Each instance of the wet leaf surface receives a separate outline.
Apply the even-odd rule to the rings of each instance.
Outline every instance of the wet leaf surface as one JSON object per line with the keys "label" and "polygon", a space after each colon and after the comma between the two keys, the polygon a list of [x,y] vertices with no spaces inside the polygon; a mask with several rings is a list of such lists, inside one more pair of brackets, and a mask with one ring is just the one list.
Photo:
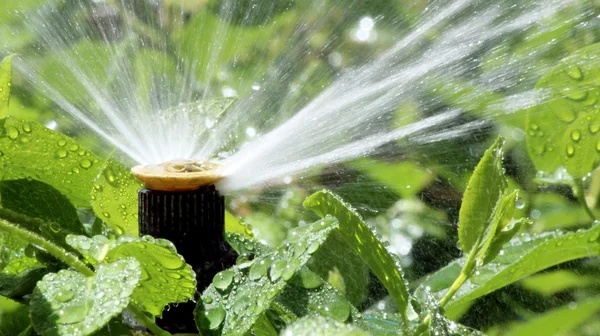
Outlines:
{"label": "wet leaf surface", "polygon": [[91,192],[91,203],[96,215],[114,229],[120,234],[138,235],[138,190],[144,186],[131,172],[128,168],[111,158],[105,164],[102,168],[102,173],[95,178]]}
{"label": "wet leaf surface", "polygon": [[333,319],[324,317],[305,317],[288,326],[281,334],[285,336],[325,336],[329,335],[350,336],[368,336],[372,334],[352,325],[341,323]]}
{"label": "wet leaf surface", "polygon": [[196,324],[202,333],[208,335],[215,334],[244,335],[263,314],[298,271],[306,264],[313,254],[325,241],[330,232],[337,227],[337,222],[332,219],[323,219],[312,224],[293,229],[286,242],[272,253],[260,256],[251,261],[241,263],[230,269],[218,273],[214,278],[212,283],[204,292],[195,311]]}
{"label": "wet leaf surface", "polygon": [[[598,241],[600,234],[600,225],[596,225],[588,230],[564,234],[560,232],[551,232],[540,234],[523,234],[507,243],[492,262],[479,268],[472,278],[465,283],[446,307],[446,313],[451,317],[455,317],[462,311],[462,307],[470,304],[478,298],[517,281],[546,268],[571,260],[593,256],[600,254],[600,245]],[[441,298],[445,291],[459,274],[464,258],[451,263],[432,275],[419,287],[418,291],[427,291],[433,293],[436,297]]]}
{"label": "wet leaf surface", "polygon": [[89,335],[100,329],[114,317],[123,311],[130,301],[133,292],[141,278],[141,266],[134,258],[127,258],[99,266],[94,277],[86,277],[79,273],[69,270],[64,270],[46,275],[38,284],[32,296],[30,306],[31,315],[35,330],[42,335],[68,335],[72,336]]}
{"label": "wet leaf surface", "polygon": [[0,126],[2,126],[6,117],[8,113],[9,104],[10,100],[11,84],[12,70],[12,60],[13,56],[9,56],[0,61]]}
{"label": "wet leaf surface", "polygon": [[600,115],[598,115],[598,102],[600,98],[600,60],[598,56],[600,52],[600,44],[595,44],[579,50],[563,60],[553,69],[545,73],[541,80],[537,83],[536,88],[542,96],[539,103],[528,111],[527,122],[527,146],[529,154],[537,169],[553,174],[560,166],[564,166],[569,174],[577,178],[583,178],[596,167],[600,158]]}
{"label": "wet leaf surface", "polygon": [[100,160],[85,148],[80,145],[74,140],[60,133],[51,130],[36,122],[18,121],[8,117],[4,126],[5,130],[0,138],[0,180],[32,178],[47,183],[62,193],[77,207],[90,207],[90,191],[92,187],[92,182],[100,171]]}
{"label": "wet leaf surface", "polygon": [[342,237],[364,261],[376,275],[394,299],[401,312],[405,311],[408,300],[408,294],[399,263],[396,257],[391,254],[373,232],[371,228],[365,224],[361,217],[337,196],[329,191],[322,191],[314,194],[305,200],[304,205],[315,212],[321,217],[332,216],[338,219],[339,223],[339,228],[337,231]]}

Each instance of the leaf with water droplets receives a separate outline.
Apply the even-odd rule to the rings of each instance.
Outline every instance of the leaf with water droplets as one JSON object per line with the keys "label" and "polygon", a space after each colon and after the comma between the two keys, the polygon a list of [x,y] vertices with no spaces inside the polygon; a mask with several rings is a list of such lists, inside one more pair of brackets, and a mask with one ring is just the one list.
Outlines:
{"label": "leaf with water droplets", "polygon": [[587,56],[600,53],[600,44],[595,44],[579,50],[561,61],[556,67],[545,73],[535,87],[540,94],[540,101],[533,107],[528,110],[526,131],[527,135],[527,145],[530,156],[538,170],[552,173],[563,165],[569,174],[577,178],[582,178],[598,166],[600,159],[600,85],[600,58]]}
{"label": "leaf with water droplets", "polygon": [[[8,117],[4,126],[4,131],[0,138],[0,180],[31,178],[48,184],[55,188],[68,198],[77,207],[90,207],[90,191],[92,187],[92,182],[98,174],[101,164],[99,159],[72,139],[60,133],[51,130],[35,122],[23,121],[19,122]],[[81,168],[81,160],[88,160],[91,165],[87,168]],[[74,172],[74,168],[78,168],[78,172]]]}
{"label": "leaf with water droplets", "polygon": [[299,320],[288,326],[283,330],[282,335],[287,336],[326,336],[330,335],[349,336],[368,336],[372,334],[355,326],[348,324],[344,324],[330,318],[316,316],[314,317],[306,317]]}
{"label": "leaf with water droplets", "polygon": [[0,128],[4,123],[4,119],[7,116],[10,99],[12,68],[11,63],[12,65],[12,55],[5,58],[0,64]]}
{"label": "leaf with water droplets", "polygon": [[[503,154],[502,147],[504,140],[500,138],[487,150],[475,169],[470,179],[464,194],[459,214],[458,233],[459,241],[459,245],[465,255],[467,254],[487,237],[489,244],[495,232],[495,228],[491,228],[495,209],[503,194],[507,186],[507,182],[502,171],[502,164]],[[486,236],[487,229],[491,232]]]}
{"label": "leaf with water droplets", "polygon": [[67,247],[65,239],[68,234],[84,234],[84,227],[80,222],[76,210],[66,197],[53,187],[40,181],[22,179],[24,180],[10,180],[0,181],[0,205],[2,209],[0,212],[9,211],[17,213],[30,218],[40,219],[39,223],[30,223],[26,221],[21,222],[25,228],[33,232],[37,233],[63,247]]}
{"label": "leaf with water droplets", "polygon": [[[497,257],[489,263],[477,269],[476,273],[464,284],[445,308],[449,317],[455,319],[460,314],[464,307],[470,305],[475,299],[515,282],[537,272],[567,261],[593,256],[600,255],[600,225],[596,224],[591,229],[583,231],[564,234],[560,231],[531,235],[522,234],[503,246]],[[464,257],[451,263],[432,275],[419,287],[419,291],[431,291],[436,297],[441,298],[452,283],[457,277],[465,261]]]}
{"label": "leaf with water droplets", "polygon": [[[328,236],[337,226],[337,222],[331,219],[326,219],[294,229],[283,244],[273,252],[258,256],[254,260],[242,263],[220,273],[215,276],[212,283],[205,291],[195,310],[196,324],[203,335],[221,334],[232,335],[245,335],[268,308],[293,277],[309,260],[320,245],[324,243]],[[297,249],[298,245],[307,246],[312,244],[316,247],[309,249]]]}
{"label": "leaf with water droplets", "polygon": [[101,265],[97,268],[95,276],[86,277],[80,273],[69,270],[64,270],[46,275],[38,284],[31,297],[30,306],[31,315],[35,330],[42,335],[68,335],[72,336],[89,335],[100,329],[114,317],[123,311],[130,302],[133,292],[141,278],[142,273],[139,262],[132,258],[128,258]]}
{"label": "leaf with water droplets", "polygon": [[139,307],[152,315],[160,317],[165,306],[171,303],[185,302],[193,298],[196,290],[196,283],[195,274],[191,267],[186,263],[181,255],[177,254],[174,245],[168,241],[147,236],[136,238],[125,235],[117,239],[114,246],[106,253],[105,260],[109,262],[127,257],[132,257],[138,260],[142,268],[142,278],[132,296],[132,301]]}
{"label": "leaf with water droplets", "polygon": [[102,235],[96,235],[91,238],[83,235],[68,235],[66,238],[66,243],[78,251],[87,261],[93,265],[97,265],[105,261],[106,256],[111,249],[117,246],[117,239],[110,239]]}
{"label": "leaf with water droplets", "polygon": [[312,195],[305,200],[304,206],[312,210],[322,217],[329,215],[336,217],[339,222],[339,229],[337,230],[344,240],[348,243],[370,268],[376,275],[394,299],[399,308],[399,311],[404,315],[408,301],[408,293],[397,258],[391,254],[357,213],[346,204],[336,195],[328,191],[321,191]]}
{"label": "leaf with water droplets", "polygon": [[94,181],[91,191],[92,207],[97,215],[120,234],[138,235],[138,199],[137,194],[139,189],[144,185],[134,177],[130,170],[118,162],[111,158],[105,164],[102,168],[102,172]]}
{"label": "leaf with water droplets", "polygon": [[31,293],[37,283],[48,271],[37,259],[24,256],[13,258],[0,270],[0,295],[8,297],[20,297]]}

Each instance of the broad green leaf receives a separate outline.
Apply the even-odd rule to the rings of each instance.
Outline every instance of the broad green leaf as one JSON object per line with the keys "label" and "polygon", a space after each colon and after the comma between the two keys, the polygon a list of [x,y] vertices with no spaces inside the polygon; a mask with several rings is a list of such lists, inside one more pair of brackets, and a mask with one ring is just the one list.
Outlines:
{"label": "broad green leaf", "polygon": [[250,254],[260,256],[265,255],[271,253],[273,249],[253,239],[241,234],[226,232],[225,235],[226,240],[236,252],[240,255]]}
{"label": "broad green leaf", "polygon": [[[527,235],[523,234],[506,244],[495,259],[491,262],[477,269],[476,273],[464,284],[445,308],[447,314],[453,318],[461,311],[461,307],[470,304],[478,298],[522,279],[537,272],[570,260],[600,255],[600,245],[598,241],[600,234],[600,225],[596,225],[588,230],[564,234],[560,232],[550,232],[541,234]],[[446,290],[457,277],[465,260],[461,258],[451,263],[432,275],[421,285],[419,290],[427,290],[433,293],[438,297],[442,297]]]}
{"label": "broad green leaf", "polygon": [[219,334],[230,335],[245,335],[262,315],[297,272],[306,264],[313,254],[325,241],[330,232],[337,227],[337,222],[331,219],[324,219],[309,225],[299,227],[293,230],[286,241],[274,252],[234,266],[230,269],[218,273],[214,278],[212,283],[204,292],[196,308],[195,313],[196,324],[203,335]]}
{"label": "broad green leaf", "polygon": [[47,183],[62,193],[77,207],[90,207],[90,191],[92,187],[92,182],[100,171],[100,160],[74,140],[60,133],[51,130],[35,122],[19,122],[8,117],[5,124],[5,131],[0,138],[0,180],[31,178]]}
{"label": "broad green leaf", "polygon": [[600,279],[594,275],[581,275],[569,270],[558,270],[554,271],[540,273],[523,279],[520,283],[525,289],[547,296],[553,295],[560,292],[575,288],[579,288],[591,286],[596,286],[600,285]]}
{"label": "broad green leaf", "polygon": [[27,306],[4,297],[0,296],[0,336],[27,336],[31,328],[31,321],[29,317],[28,307]]}
{"label": "broad green leaf", "polygon": [[509,329],[501,334],[504,336],[519,336],[542,335],[561,335],[570,331],[581,325],[592,318],[596,318],[597,314],[600,310],[600,298],[594,298],[572,304],[551,310],[533,318],[526,322],[512,325]]}
{"label": "broad green leaf", "polygon": [[133,302],[147,312],[160,317],[165,306],[170,303],[185,302],[193,298],[196,288],[195,274],[192,269],[177,252],[173,244],[167,240],[155,239],[150,236],[144,236],[140,238],[124,235],[120,236],[116,239],[109,239],[100,235],[92,237],[69,235],[66,241],[81,253],[91,264],[96,265],[128,257],[132,257],[139,261],[142,268],[142,278],[132,297]]}
{"label": "broad green leaf", "polygon": [[346,242],[338,232],[332,232],[323,245],[313,256],[308,265],[309,269],[317,274],[323,279],[328,279],[330,273],[335,271],[342,277],[342,281],[345,289],[344,292],[349,301],[358,306],[367,295],[369,274],[368,269],[360,257]]}
{"label": "broad green leaf", "polygon": [[390,188],[399,196],[403,198],[410,198],[418,193],[432,181],[433,177],[432,173],[420,167],[414,163],[409,161],[397,163],[388,163],[375,161],[367,159],[354,161],[352,165],[364,172],[372,179]]}
{"label": "broad green leaf", "polygon": [[459,214],[458,233],[459,241],[459,245],[464,254],[468,254],[482,236],[490,224],[496,205],[501,198],[507,186],[507,182],[502,171],[502,160],[503,154],[502,147],[504,140],[499,138],[486,152],[475,169],[471,177],[463,198]]}
{"label": "broad green leaf", "polygon": [[31,315],[35,330],[43,336],[58,335],[89,335],[100,329],[114,317],[125,309],[129,303],[133,292],[141,278],[142,273],[140,265],[134,258],[127,258],[108,264],[101,265],[97,268],[95,276],[87,277],[77,272],[69,270],[64,270],[46,275],[38,284],[32,296],[30,304]]}
{"label": "broad green leaf", "polygon": [[556,67],[545,73],[535,87],[543,96],[540,102],[528,110],[527,123],[527,145],[529,154],[537,169],[550,173],[556,171],[559,167],[564,166],[569,174],[577,178],[583,178],[598,165],[600,149],[600,116],[596,115],[597,109],[596,104],[600,95],[600,89],[596,84],[600,79],[600,60],[597,56],[600,52],[600,44],[595,44],[579,50],[563,60]]}
{"label": "broad green leaf", "polygon": [[11,65],[13,56],[12,55],[5,58],[0,64],[0,126],[2,126],[7,115],[10,99],[12,69]]}
{"label": "broad green leaf", "polygon": [[138,222],[138,189],[143,188],[143,184],[133,176],[130,170],[113,159],[108,159],[102,169],[102,173],[95,178],[91,192],[92,206],[96,215],[114,229],[120,234],[127,234],[137,236],[139,231]]}
{"label": "broad green leaf", "polygon": [[165,306],[171,303],[185,302],[193,298],[196,291],[196,275],[190,265],[186,264],[182,256],[177,254],[173,244],[165,240],[145,236],[140,239],[127,236],[120,236],[116,242],[116,246],[111,249],[106,255],[106,261],[110,262],[129,257],[133,257],[140,263],[142,270],[142,278],[132,296],[132,300],[136,305],[152,315],[160,317]]}
{"label": "broad green leaf", "polygon": [[403,313],[406,309],[408,301],[408,294],[398,261],[390,254],[382,242],[375,236],[370,227],[365,224],[361,217],[337,196],[328,191],[320,191],[307,198],[304,203],[305,207],[312,210],[322,217],[329,215],[336,217],[339,222],[339,227],[338,232],[347,243],[354,248],[355,251],[371,269],[382,283],[394,299],[399,308],[399,311]]}
{"label": "broad green leaf", "polygon": [[38,233],[44,237],[62,246],[66,246],[65,238],[69,234],[84,234],[84,227],[80,222],[76,210],[65,196],[48,184],[39,181],[22,179],[23,180],[8,180],[0,181],[0,204],[1,208],[27,216],[29,218],[35,218],[41,220],[40,224],[32,223],[28,227],[24,221],[21,225],[33,232]]}
{"label": "broad green leaf", "polygon": [[305,317],[288,326],[281,334],[285,336],[327,336],[331,335],[348,336],[368,336],[372,334],[352,325],[348,324],[344,324],[330,318],[320,317]]}
{"label": "broad green leaf", "polygon": [[225,211],[225,231],[229,233],[237,234],[246,236],[249,238],[253,238],[251,227],[247,224],[244,223],[228,211]]}

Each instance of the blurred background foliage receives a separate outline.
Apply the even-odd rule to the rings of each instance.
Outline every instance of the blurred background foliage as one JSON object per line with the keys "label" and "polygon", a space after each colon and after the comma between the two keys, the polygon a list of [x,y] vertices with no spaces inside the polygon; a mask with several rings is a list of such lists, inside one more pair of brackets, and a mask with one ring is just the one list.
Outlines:
{"label": "blurred background foliage", "polygon": [[[509,64],[518,64],[521,75],[508,90],[492,90],[487,87],[474,85],[470,78],[435,83],[419,100],[402,102],[389,129],[416,121],[444,107],[455,107],[464,111],[463,122],[481,120],[486,121],[463,138],[423,145],[410,139],[386,146],[374,157],[318,169],[308,177],[289,176],[284,187],[256,189],[229,198],[229,210],[252,226],[254,235],[265,244],[275,246],[282,242],[290,229],[316,218],[301,207],[301,202],[313,191],[326,187],[339,194],[362,214],[390,244],[389,248],[401,257],[409,281],[417,285],[420,279],[458,257],[456,225],[462,194],[472,170],[484,151],[498,134],[507,138],[505,165],[511,189],[519,189],[519,215],[531,218],[534,224],[523,230],[538,233],[556,229],[575,230],[589,226],[591,222],[570,188],[569,181],[557,176],[539,176],[529,158],[525,144],[525,109],[509,114],[498,111],[496,103],[514,94],[531,90],[545,71],[576,50],[599,41],[599,20],[589,20],[600,15],[600,2],[581,0],[579,5],[557,13],[543,25],[516,33],[477,57],[481,64],[473,69],[472,78],[491,76]],[[180,73],[192,72],[196,79],[194,97],[236,95],[243,99],[252,91],[269,93],[253,100],[252,105],[265,119],[252,122],[266,130],[288,117],[318,94],[344,69],[370,61],[414,28],[429,5],[428,0],[369,0],[356,2],[292,0],[270,1],[239,0],[234,7],[221,0],[133,0],[124,10],[121,2],[109,0],[92,1],[87,5],[96,7],[95,17],[86,16],[76,1],[60,1],[52,15],[77,17],[80,24],[89,26],[89,35],[98,37],[98,42],[82,38],[69,45],[67,50],[43,50],[37,36],[27,29],[27,13],[47,4],[46,0],[13,0],[0,3],[0,39],[5,49],[0,49],[0,58],[15,49],[21,57],[36,57],[51,85],[71,98],[77,104],[86,104],[86,96],[68,79],[77,75],[57,61],[66,54],[76,54],[87,63],[81,67],[90,71],[86,74],[107,84],[119,80],[119,74],[112,71],[94,25],[122,20],[133,22],[134,31],[112,30],[108,37],[137,71],[140,89],[153,90],[147,71],[157,68],[172,75],[158,83],[176,90],[182,83]],[[496,335],[531,335],[542,326],[556,326],[562,335],[599,335],[600,327],[597,317],[600,311],[600,262],[596,257],[565,263],[483,297],[464,312],[460,322]],[[75,120],[71,120],[15,71],[9,114],[19,119],[38,120],[47,126],[83,140],[95,150],[103,146]],[[375,310],[394,311],[381,288],[371,276],[367,295],[357,292],[356,299]],[[585,179],[587,202],[595,209],[600,195],[600,173],[594,172]],[[576,16],[582,18],[582,25],[567,19]],[[428,36],[432,41],[442,32],[437,30]],[[210,49],[216,46],[221,49],[216,58]],[[280,110],[289,111],[290,115],[273,114]],[[534,49],[541,57],[528,57]],[[343,261],[330,275],[343,269]]]}

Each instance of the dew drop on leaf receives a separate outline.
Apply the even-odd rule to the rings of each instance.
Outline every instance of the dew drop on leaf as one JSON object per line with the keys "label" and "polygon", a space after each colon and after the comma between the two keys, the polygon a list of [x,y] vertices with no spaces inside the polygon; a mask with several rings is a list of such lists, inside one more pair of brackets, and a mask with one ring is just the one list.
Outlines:
{"label": "dew drop on leaf", "polygon": [[8,128],[7,132],[8,136],[10,139],[15,140],[17,139],[20,133],[18,129],[15,127],[12,126]]}
{"label": "dew drop on leaf", "polygon": [[219,306],[219,307],[212,308],[206,311],[205,314],[207,318],[209,321],[209,329],[211,330],[215,330],[219,328],[225,318],[226,313],[224,309],[223,308]]}
{"label": "dew drop on leaf", "polygon": [[575,142],[579,142],[581,139],[581,132],[578,130],[573,130],[571,133],[571,139]]}
{"label": "dew drop on leaf", "polygon": [[63,158],[67,157],[68,153],[66,150],[61,148],[56,151],[56,156],[59,158]]}
{"label": "dew drop on leaf", "polygon": [[234,271],[232,270],[227,270],[217,274],[213,279],[213,285],[218,289],[223,290],[227,290],[232,283],[233,281]]}
{"label": "dew drop on leaf", "polygon": [[66,144],[66,140],[62,139],[60,139],[59,141],[58,139],[57,145],[60,147],[64,147]]}
{"label": "dew drop on leaf", "polygon": [[24,123],[26,124],[23,124],[22,128],[25,133],[31,133],[32,130],[30,125],[28,123]]}
{"label": "dew drop on leaf", "polygon": [[80,161],[80,166],[85,169],[87,169],[91,167],[92,166],[92,162],[91,161],[87,159],[84,159]]}
{"label": "dew drop on leaf", "polygon": [[573,145],[572,144],[568,144],[566,148],[566,153],[568,157],[573,157],[575,153],[575,149]]}
{"label": "dew drop on leaf", "polygon": [[278,260],[271,266],[269,275],[272,281],[277,281],[282,275],[287,264],[285,260]]}
{"label": "dew drop on leaf", "polygon": [[580,66],[574,65],[569,67],[565,70],[568,76],[573,79],[578,81],[583,80],[583,73],[579,67]]}

